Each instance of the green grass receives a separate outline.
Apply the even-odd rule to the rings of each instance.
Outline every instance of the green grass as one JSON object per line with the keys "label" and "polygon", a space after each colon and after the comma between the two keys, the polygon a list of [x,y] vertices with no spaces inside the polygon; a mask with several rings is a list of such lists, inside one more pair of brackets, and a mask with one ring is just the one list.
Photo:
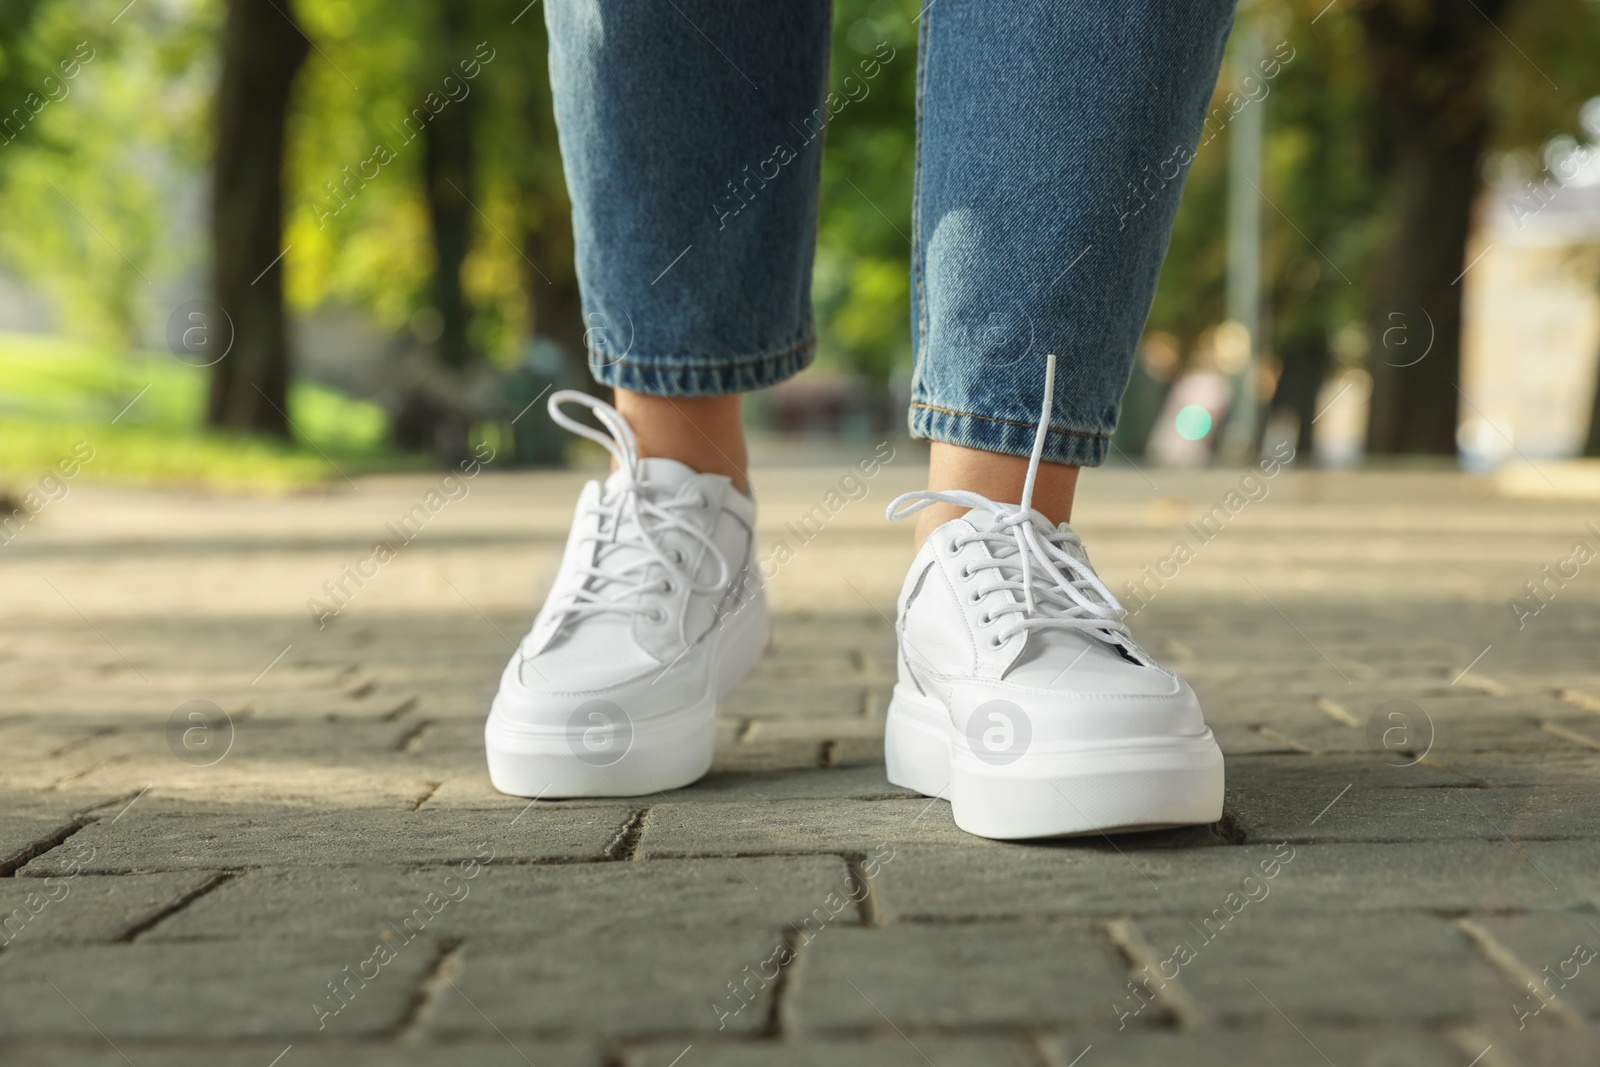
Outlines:
{"label": "green grass", "polygon": [[82,466],[81,477],[94,480],[279,490],[310,486],[365,471],[427,468],[428,458],[396,452],[387,443],[387,416],[378,406],[314,382],[298,381],[291,386],[289,414],[296,430],[294,441],[211,433],[200,428],[210,373],[160,353],[119,353],[60,338],[0,333],[0,485],[22,490],[84,442],[94,450],[93,459]]}

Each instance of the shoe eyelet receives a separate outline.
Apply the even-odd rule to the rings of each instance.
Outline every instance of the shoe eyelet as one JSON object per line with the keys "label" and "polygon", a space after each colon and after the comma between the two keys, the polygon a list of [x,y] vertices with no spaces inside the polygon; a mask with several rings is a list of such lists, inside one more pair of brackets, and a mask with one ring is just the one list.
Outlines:
{"label": "shoe eyelet", "polygon": [[991,649],[998,649],[1002,647],[1005,642],[997,634],[995,637],[991,638],[988,644]]}
{"label": "shoe eyelet", "polygon": [[663,609],[657,608],[651,612],[649,617],[651,621],[657,624],[662,624],[666,622],[668,618],[667,614]]}
{"label": "shoe eyelet", "polygon": [[958,555],[962,547],[954,538],[947,545],[947,553],[952,556]]}
{"label": "shoe eyelet", "polygon": [[991,613],[985,612],[980,618],[979,622],[981,626],[988,626],[994,621]]}
{"label": "shoe eyelet", "polygon": [[981,591],[974,590],[969,598],[969,602],[976,605],[982,601],[984,595]]}
{"label": "shoe eyelet", "polygon": [[683,552],[679,549],[673,549],[670,558],[676,563],[681,565],[686,562],[686,558]]}
{"label": "shoe eyelet", "polygon": [[707,496],[703,493],[697,493],[694,502],[696,507],[704,509],[710,506],[710,502]]}
{"label": "shoe eyelet", "polygon": [[675,593],[677,589],[676,583],[669,579],[664,582],[663,588],[663,592],[670,594]]}

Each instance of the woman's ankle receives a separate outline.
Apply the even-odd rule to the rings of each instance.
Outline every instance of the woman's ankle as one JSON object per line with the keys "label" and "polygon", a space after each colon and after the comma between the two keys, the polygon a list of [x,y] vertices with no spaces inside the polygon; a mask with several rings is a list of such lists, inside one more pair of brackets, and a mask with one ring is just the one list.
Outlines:
{"label": "woman's ankle", "polygon": [[[978,493],[997,502],[1020,503],[1029,461],[1027,457],[996,453],[933,441],[930,452],[928,488],[935,491],[963,490]],[[1039,466],[1031,506],[1053,523],[1070,521],[1079,467],[1043,462]],[[929,535],[942,524],[960,516],[966,509],[942,503],[930,506],[916,515],[915,544],[919,549]]]}
{"label": "woman's ankle", "polygon": [[629,423],[638,438],[641,456],[674,459],[697,471],[727,476],[741,492],[746,491],[748,457],[743,428],[742,394],[702,397],[666,397],[640,393],[616,388],[614,406]]}

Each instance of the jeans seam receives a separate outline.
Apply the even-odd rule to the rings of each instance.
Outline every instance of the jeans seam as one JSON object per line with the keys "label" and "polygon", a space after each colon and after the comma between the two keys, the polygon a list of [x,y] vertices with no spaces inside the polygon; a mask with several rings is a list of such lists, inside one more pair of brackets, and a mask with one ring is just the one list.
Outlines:
{"label": "jeans seam", "polygon": [[802,341],[783,349],[761,354],[751,358],[732,362],[720,360],[710,362],[684,361],[684,357],[664,356],[647,361],[633,360],[623,358],[600,364],[600,368],[622,366],[667,373],[686,370],[733,370],[770,363],[784,358],[816,344],[816,335],[809,333]]}
{"label": "jeans seam", "polygon": [[922,221],[920,206],[921,201],[924,99],[927,69],[929,31],[932,4],[924,10],[920,29],[914,119],[914,137],[915,141],[913,187],[912,252],[911,263],[915,288],[916,328],[916,364],[913,369],[913,389],[920,385],[920,365],[926,358],[928,327],[925,275],[922,257],[921,225]]}
{"label": "jeans seam", "polygon": [[[986,421],[1031,428],[1039,426],[1037,421],[1023,421],[983,415],[977,413],[960,411],[920,402],[914,401],[910,404],[913,409],[923,409],[957,417],[973,418]],[[1095,439],[1109,440],[1112,435],[1108,433],[1070,430],[1047,427],[1047,433]]]}

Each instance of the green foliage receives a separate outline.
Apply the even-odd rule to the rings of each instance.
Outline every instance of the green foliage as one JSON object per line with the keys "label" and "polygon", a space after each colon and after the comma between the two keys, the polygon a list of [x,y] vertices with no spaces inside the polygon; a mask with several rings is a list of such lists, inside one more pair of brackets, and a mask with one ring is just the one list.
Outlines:
{"label": "green foliage", "polygon": [[[851,100],[827,127],[814,290],[820,340],[819,363],[850,368],[875,381],[886,381],[896,367],[909,367],[911,359],[909,266],[915,129],[917,16],[921,6],[907,0],[842,0],[836,3],[830,89]],[[893,56],[877,65],[877,77],[865,78],[861,64],[887,44]]]}
{"label": "green foliage", "polygon": [[[365,308],[383,328],[429,336],[433,252],[422,174],[423,141],[407,118],[450,96],[446,77],[471,93],[444,106],[472,108],[476,132],[475,237],[462,276],[475,313],[472,340],[494,359],[512,362],[535,323],[542,278],[571,281],[564,235],[568,205],[550,112],[543,8],[516,0],[450,5],[434,0],[284,0],[315,45],[297,81],[290,122],[285,263],[289,301],[300,312],[331,301]],[[169,0],[124,8],[124,0],[9,0],[0,6],[0,109],[21,106],[84,40],[95,57],[0,150],[0,194],[13,209],[0,214],[0,251],[9,266],[57,296],[69,327],[103,351],[129,347],[159,324],[139,321],[142,302],[157,287],[202,265],[206,162],[211,140],[210,100],[224,0]],[[1374,148],[1385,108],[1375,95],[1361,12],[1381,3],[1423,13],[1440,0],[1260,0],[1267,51],[1283,39],[1296,50],[1263,103],[1268,121],[1263,193],[1267,196],[1265,271],[1273,345],[1363,320],[1363,277],[1388,231],[1384,161]],[[815,284],[821,362],[882,382],[910,363],[909,271],[918,0],[836,0],[830,88],[852,99],[827,128]],[[1578,105],[1600,91],[1600,6],[1589,0],[1505,0],[1488,28],[1495,149],[1537,151],[1555,134],[1578,133]],[[1224,316],[1227,132],[1201,147],[1191,170],[1149,325],[1179,334],[1186,346]],[[886,46],[894,52],[869,79],[860,63]]]}
{"label": "green foliage", "polygon": [[16,95],[6,100],[9,139],[0,150],[0,198],[29,209],[0,212],[0,245],[10,266],[58,299],[68,331],[99,343],[134,345],[141,334],[140,308],[154,285],[197,264],[201,244],[193,224],[193,196],[174,195],[195,188],[208,141],[204,122],[210,85],[206,63],[212,5],[206,0],[184,1],[129,10],[109,32],[106,18],[71,3],[42,4],[20,38],[0,46],[19,62],[8,66],[2,87]]}
{"label": "green foliage", "polygon": [[164,354],[133,352],[65,340],[0,334],[0,476],[25,482],[70,453],[77,441],[88,441],[97,454],[83,472],[86,478],[261,488],[287,488],[339,479],[339,470],[349,473],[416,464],[386,448],[386,418],[380,408],[311,381],[298,381],[290,391],[297,434],[295,443],[205,433],[198,429],[207,385],[206,373]]}

